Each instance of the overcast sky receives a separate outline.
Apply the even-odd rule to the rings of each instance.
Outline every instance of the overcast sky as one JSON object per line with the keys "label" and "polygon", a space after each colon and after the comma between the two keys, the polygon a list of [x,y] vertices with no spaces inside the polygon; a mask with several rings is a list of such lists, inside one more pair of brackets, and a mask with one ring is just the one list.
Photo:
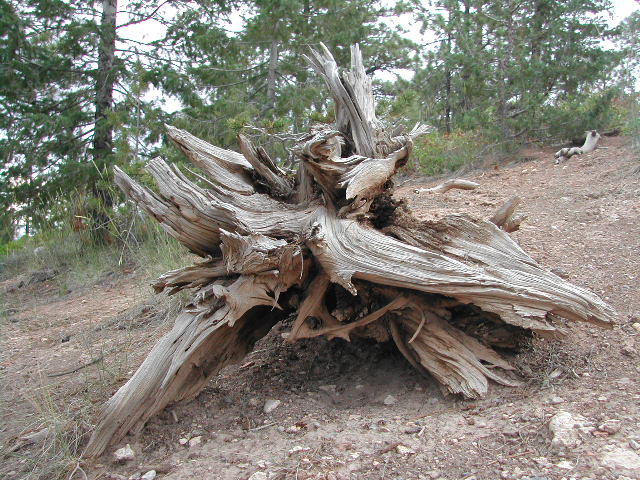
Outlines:
{"label": "overcast sky", "polygon": [[[152,41],[163,36],[165,28],[160,22],[150,21],[123,28],[118,32],[122,37],[142,41]],[[610,26],[615,26],[635,11],[640,9],[640,0],[613,0],[612,14],[608,18]],[[180,102],[176,99],[162,95],[157,91],[152,90],[146,93],[146,100],[156,99],[164,104],[163,108],[168,112],[172,112],[181,108]],[[408,37],[419,43],[425,43],[429,41],[429,31],[422,36],[419,32],[420,28],[417,24],[409,25]],[[232,31],[241,31],[241,15],[233,15],[227,28]],[[385,80],[394,80],[394,75],[388,72],[377,72],[378,78]],[[162,16],[170,16],[174,9],[169,4],[161,10]],[[123,14],[118,17],[118,24],[126,24],[130,19]],[[127,1],[121,1],[121,10],[127,10]],[[398,72],[403,76],[410,75],[410,72]],[[407,18],[407,23],[411,22],[411,18]]]}

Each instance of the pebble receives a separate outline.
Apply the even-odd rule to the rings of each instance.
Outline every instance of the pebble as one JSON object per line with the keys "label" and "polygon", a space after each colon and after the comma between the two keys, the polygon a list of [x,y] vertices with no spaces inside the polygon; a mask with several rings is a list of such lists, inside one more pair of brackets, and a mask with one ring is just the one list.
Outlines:
{"label": "pebble", "polygon": [[398,445],[396,448],[396,450],[399,454],[404,455],[414,455],[416,452],[412,449],[403,445]]}
{"label": "pebble", "polygon": [[281,403],[281,401],[276,399],[267,399],[265,402],[263,409],[264,413],[268,414],[274,411]]}
{"label": "pebble", "polygon": [[550,399],[550,403],[554,405],[557,405],[565,402],[563,398],[558,396],[555,396]]}
{"label": "pebble", "polygon": [[268,478],[267,474],[265,472],[261,472],[259,471],[254,473],[247,479],[250,480],[267,480]]}
{"label": "pebble", "polygon": [[288,455],[290,456],[301,452],[311,451],[311,448],[307,447],[303,447],[299,445],[297,445],[288,451]]}
{"label": "pebble", "polygon": [[397,399],[392,395],[387,395],[384,399],[383,401],[384,405],[391,406],[389,405],[394,405],[397,401]]}
{"label": "pebble", "polygon": [[306,427],[305,426],[298,424],[296,424],[286,428],[285,432],[287,433],[291,433],[293,434],[298,433],[304,429]]}
{"label": "pebble", "polygon": [[186,438],[180,438],[179,440],[179,444],[184,446],[185,445],[188,443],[188,439]]}
{"label": "pebble", "polygon": [[119,449],[114,452],[114,463],[125,463],[134,459],[135,457],[135,453],[128,443],[126,446]]}
{"label": "pebble", "polygon": [[598,426],[598,430],[606,433],[610,435],[613,435],[619,432],[621,428],[621,424],[619,420],[614,420],[610,419],[610,420],[605,421],[602,425]]}
{"label": "pebble", "polygon": [[409,434],[413,434],[418,433],[421,431],[421,427],[419,426],[410,426],[404,430],[404,433]]}
{"label": "pebble", "polygon": [[633,451],[621,448],[616,448],[605,454],[602,459],[602,465],[616,471],[619,469],[640,471],[640,456]]}
{"label": "pebble", "polygon": [[318,389],[327,393],[335,393],[336,387],[336,385],[322,385],[317,388],[320,388]]}
{"label": "pebble", "polygon": [[565,411],[560,411],[550,419],[549,425],[549,429],[553,435],[551,445],[558,450],[569,448],[573,448],[579,445],[581,442],[577,429],[586,427],[588,423],[586,419],[579,415],[574,415]]}
{"label": "pebble", "polygon": [[201,445],[202,441],[202,436],[198,436],[191,438],[189,441],[189,448],[192,448]]}
{"label": "pebble", "polygon": [[632,326],[636,331],[640,332],[640,322],[634,322],[632,325]]}
{"label": "pebble", "polygon": [[568,470],[572,470],[574,467],[573,463],[567,460],[563,460],[556,464],[557,467],[563,469]]}
{"label": "pebble", "polygon": [[640,443],[634,439],[629,439],[629,445],[633,450],[637,450],[640,449]]}
{"label": "pebble", "polygon": [[155,470],[151,470],[142,475],[141,480],[153,480],[155,479],[157,475]]}

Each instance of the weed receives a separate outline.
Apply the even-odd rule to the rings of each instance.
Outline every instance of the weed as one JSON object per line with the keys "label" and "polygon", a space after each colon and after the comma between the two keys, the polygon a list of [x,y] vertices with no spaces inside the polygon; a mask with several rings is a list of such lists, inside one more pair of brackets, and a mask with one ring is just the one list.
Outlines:
{"label": "weed", "polygon": [[416,160],[422,173],[431,176],[439,175],[458,170],[475,164],[479,158],[479,154],[486,142],[478,135],[472,132],[455,132],[449,135],[434,131],[418,139],[414,147],[413,156]]}
{"label": "weed", "polygon": [[[88,411],[86,407],[73,400],[62,408],[55,400],[52,385],[45,385],[45,379],[40,378],[37,387],[29,389],[25,399],[31,406],[33,411],[25,425],[24,434],[17,442],[3,445],[1,454],[6,464],[19,465],[22,480],[51,480],[66,479],[69,474],[80,461],[81,447],[85,436]],[[30,441],[28,437],[35,438],[35,441]]]}

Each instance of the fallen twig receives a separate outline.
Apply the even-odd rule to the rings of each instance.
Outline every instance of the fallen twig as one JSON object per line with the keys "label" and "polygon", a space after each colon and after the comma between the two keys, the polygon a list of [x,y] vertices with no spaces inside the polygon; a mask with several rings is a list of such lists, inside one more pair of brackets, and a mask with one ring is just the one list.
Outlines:
{"label": "fallen twig", "polygon": [[272,423],[264,425],[263,425],[250,429],[250,431],[257,431],[271,427],[276,425],[276,423]]}
{"label": "fallen twig", "polygon": [[58,377],[66,375],[75,373],[85,368],[100,362],[105,358],[102,355],[84,364],[69,370],[63,371],[63,372],[47,374],[47,377],[51,378]]}

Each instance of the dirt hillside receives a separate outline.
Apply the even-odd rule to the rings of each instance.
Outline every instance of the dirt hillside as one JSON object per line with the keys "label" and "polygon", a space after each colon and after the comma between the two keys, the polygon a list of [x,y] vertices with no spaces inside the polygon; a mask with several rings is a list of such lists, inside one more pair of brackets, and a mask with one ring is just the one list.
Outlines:
{"label": "dirt hillside", "polygon": [[[519,210],[529,216],[513,237],[534,259],[557,274],[598,293],[618,311],[618,323],[611,331],[575,325],[562,340],[534,340],[511,358],[524,381],[523,388],[493,386],[486,398],[474,402],[443,396],[433,380],[420,377],[390,345],[317,340],[286,344],[283,337],[289,326],[278,325],[241,364],[226,369],[194,401],[168,408],[139,434],[128,438],[96,462],[79,464],[90,479],[154,478],[163,479],[335,479],[568,480],[640,478],[640,343],[640,172],[628,137],[604,138],[598,150],[555,166],[552,151],[529,149],[502,166],[492,166],[464,177],[482,184],[476,191],[451,191],[444,194],[414,193],[415,188],[434,185],[413,181],[396,190],[420,219],[463,211],[487,218],[506,200],[516,194],[524,199]],[[63,444],[82,443],[99,406],[124,382],[172,321],[163,302],[153,297],[135,273],[106,278],[100,284],[63,292],[53,279],[21,277],[2,282],[5,315],[0,322],[0,441],[3,445],[1,478],[54,478],[50,455],[74,468],[73,454],[65,454]],[[136,457],[122,465],[113,463],[113,451],[129,443]],[[48,427],[44,440],[23,438]],[[84,478],[78,469],[73,478]],[[276,406],[267,414],[264,406]]]}

